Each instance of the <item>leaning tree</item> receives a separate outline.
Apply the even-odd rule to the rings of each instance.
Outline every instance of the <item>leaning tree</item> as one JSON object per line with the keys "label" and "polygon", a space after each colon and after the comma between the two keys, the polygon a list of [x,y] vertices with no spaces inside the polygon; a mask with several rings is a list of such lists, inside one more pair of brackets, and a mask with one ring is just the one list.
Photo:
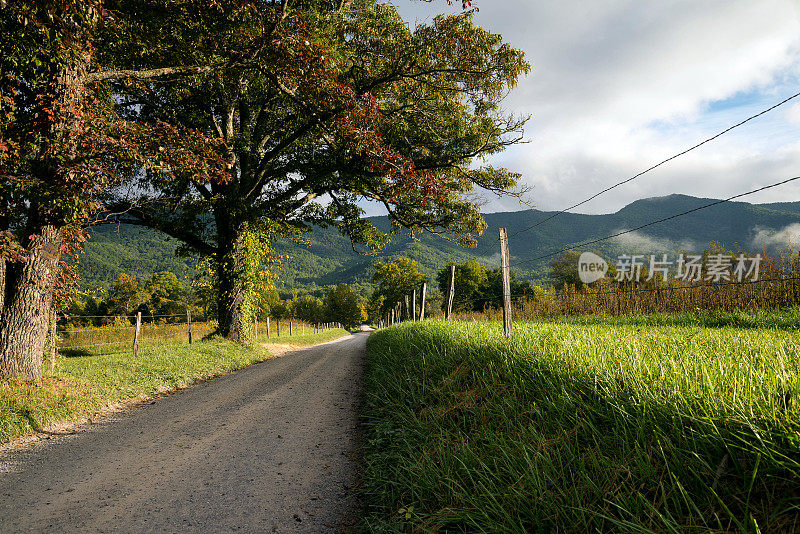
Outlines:
{"label": "leaning tree", "polygon": [[[0,377],[14,375],[38,379],[53,300],[71,273],[61,256],[75,251],[82,239],[82,227],[99,208],[100,193],[110,184],[127,180],[144,165],[164,171],[171,169],[194,173],[197,180],[224,179],[214,139],[164,123],[123,120],[116,112],[113,95],[103,81],[124,76],[119,73],[100,73],[96,60],[95,37],[104,25],[113,26],[114,19],[99,0],[18,0],[0,3]],[[161,76],[161,71],[139,71],[139,78]]]}
{"label": "leaning tree", "polygon": [[[190,172],[165,181],[159,172],[141,173],[136,188],[118,192],[115,205],[125,221],[162,230],[213,262],[218,285],[220,333],[239,340],[248,306],[248,286],[272,235],[305,229],[311,224],[335,226],[355,243],[378,249],[389,240],[363,217],[362,201],[382,203],[393,225],[419,231],[448,232],[469,242],[484,227],[472,189],[507,192],[515,188],[517,175],[478,161],[520,140],[524,120],[505,114],[499,106],[506,93],[529,68],[522,53],[473,23],[471,12],[435,19],[432,24],[410,29],[392,6],[374,0],[271,2],[227,0],[187,11],[180,1],[145,15],[152,25],[135,38],[153,40],[152,55],[130,54],[127,48],[107,45],[108,62],[123,70],[154,61],[173,62],[171,55],[190,58],[198,73],[193,79],[144,81],[136,86],[118,87],[121,113],[127,120],[159,120],[195,129],[224,142],[228,181],[200,181]],[[142,13],[140,4],[130,2],[128,8]]]}

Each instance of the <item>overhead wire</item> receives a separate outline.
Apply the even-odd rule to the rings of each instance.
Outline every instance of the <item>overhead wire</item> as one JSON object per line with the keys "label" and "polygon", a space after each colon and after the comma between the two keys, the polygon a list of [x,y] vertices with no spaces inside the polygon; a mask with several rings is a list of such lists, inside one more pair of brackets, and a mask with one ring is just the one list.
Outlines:
{"label": "overhead wire", "polygon": [[706,144],[753,120],[770,112],[782,106],[800,96],[800,91],[771,106],[755,114],[680,152],[669,157],[629,178],[616,183],[613,185],[604,189],[582,201],[564,209],[558,211],[528,227],[511,234],[509,238],[514,237],[520,234],[531,230],[553,219],[558,216],[583,205],[616,188],[626,184]]}
{"label": "overhead wire", "polygon": [[609,240],[636,231],[683,216],[746,196],[789,183],[800,179],[800,175],[788,179],[729,197],[725,199],[719,200],[688,210],[667,217],[652,221],[634,228],[619,232],[600,238],[573,244],[569,246],[548,254],[541,255],[530,259],[510,264],[512,267],[527,264],[536,261],[554,256],[575,248],[579,248]]}

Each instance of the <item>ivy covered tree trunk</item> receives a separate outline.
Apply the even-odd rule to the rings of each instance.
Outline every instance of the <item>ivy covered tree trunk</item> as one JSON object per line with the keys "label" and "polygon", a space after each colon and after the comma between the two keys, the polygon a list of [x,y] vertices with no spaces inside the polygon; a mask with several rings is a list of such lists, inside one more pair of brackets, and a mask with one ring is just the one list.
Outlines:
{"label": "ivy covered tree trunk", "polygon": [[2,311],[0,311],[0,376],[5,377],[14,375],[37,380],[41,377],[42,362],[47,335],[55,281],[59,266],[61,245],[64,237],[63,230],[53,225],[45,225],[30,243],[30,254],[25,262],[10,263],[3,267],[4,293]]}
{"label": "ivy covered tree trunk", "polygon": [[[104,0],[24,0],[8,2],[0,0],[0,74],[0,304],[0,376],[18,375],[39,379],[49,312],[62,295],[58,291],[69,270],[60,261],[61,254],[76,254],[82,239],[80,227],[91,223],[95,213],[104,209],[110,187],[127,182],[143,167],[169,170],[158,175],[166,182],[173,180],[172,171],[207,180],[223,175],[214,142],[198,132],[156,121],[142,124],[126,120],[117,111],[117,91],[107,84],[137,74],[147,79],[177,73],[185,67],[182,63],[165,68],[162,57],[147,65],[154,68],[134,71],[105,70],[94,56],[102,49],[101,41],[119,41],[134,57],[150,45],[136,42],[112,9],[104,9]],[[142,2],[130,2],[137,11]],[[132,15],[127,21],[140,19]]]}
{"label": "ivy covered tree trunk", "polygon": [[42,364],[62,252],[71,216],[68,211],[75,206],[64,205],[64,193],[71,184],[79,180],[80,171],[68,164],[76,159],[78,142],[76,137],[82,128],[78,119],[84,96],[84,88],[81,81],[86,67],[86,54],[82,50],[63,64],[52,64],[47,90],[37,102],[41,109],[34,117],[33,130],[49,140],[50,147],[31,158],[28,181],[40,185],[41,189],[36,198],[25,205],[25,227],[20,233],[19,245],[24,252],[16,260],[5,263],[3,305],[0,314],[0,376],[17,376],[37,380],[41,378]]}
{"label": "ivy covered tree trunk", "polygon": [[247,337],[243,329],[244,313],[244,306],[246,294],[246,266],[245,261],[246,247],[243,233],[231,225],[230,221],[225,215],[217,216],[218,236],[217,262],[216,266],[219,288],[218,296],[219,334],[234,341],[245,341]]}

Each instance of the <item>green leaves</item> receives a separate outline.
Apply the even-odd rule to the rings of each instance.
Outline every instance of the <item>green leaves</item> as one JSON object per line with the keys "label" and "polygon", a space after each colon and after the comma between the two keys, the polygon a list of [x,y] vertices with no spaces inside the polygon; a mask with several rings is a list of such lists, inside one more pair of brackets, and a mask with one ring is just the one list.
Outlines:
{"label": "green leaves", "polygon": [[372,302],[380,302],[380,315],[391,309],[413,291],[419,291],[421,283],[426,279],[420,272],[418,264],[414,261],[407,258],[397,258],[389,263],[375,263],[375,273],[372,280],[379,285],[372,297]]}
{"label": "green leaves", "polygon": [[351,329],[361,325],[366,318],[360,297],[356,294],[348,284],[339,284],[336,288],[332,289],[328,294],[325,301],[325,316],[331,320],[342,324],[346,328]]}

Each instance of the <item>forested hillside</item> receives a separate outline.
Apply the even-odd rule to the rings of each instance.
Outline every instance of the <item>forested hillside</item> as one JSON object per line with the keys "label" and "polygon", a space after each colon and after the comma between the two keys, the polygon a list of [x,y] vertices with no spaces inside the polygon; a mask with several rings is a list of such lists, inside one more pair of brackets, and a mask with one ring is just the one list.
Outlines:
{"label": "forested hillside", "polygon": [[[349,241],[332,229],[316,229],[307,235],[308,246],[281,240],[274,244],[276,253],[286,256],[280,268],[279,291],[285,295],[300,292],[322,294],[323,289],[342,282],[349,283],[365,295],[371,290],[372,264],[401,256],[412,258],[419,263],[422,271],[431,278],[450,261],[463,262],[473,258],[488,263],[497,263],[496,239],[499,226],[509,230],[512,264],[555,252],[574,244],[626,230],[707,204],[712,200],[680,195],[635,201],[616,213],[601,215],[563,214],[529,231],[524,230],[550,216],[553,212],[527,211],[486,214],[485,218],[488,226],[476,249],[467,249],[455,243],[430,234],[395,236],[389,247],[373,258],[354,251]],[[612,259],[621,253],[634,254],[700,252],[713,240],[733,250],[755,252],[789,243],[790,225],[800,224],[800,202],[756,205],[743,202],[729,202],[661,223],[587,249],[596,250]],[[154,231],[131,226],[120,225],[94,228],[80,263],[81,285],[85,289],[108,285],[121,272],[143,276],[164,270],[176,273],[181,280],[192,275],[194,262],[188,258],[178,258],[175,253],[178,243]],[[550,258],[544,258],[514,268],[520,278],[542,283],[546,280]],[[382,217],[372,220],[381,229],[388,229],[388,222]]]}

